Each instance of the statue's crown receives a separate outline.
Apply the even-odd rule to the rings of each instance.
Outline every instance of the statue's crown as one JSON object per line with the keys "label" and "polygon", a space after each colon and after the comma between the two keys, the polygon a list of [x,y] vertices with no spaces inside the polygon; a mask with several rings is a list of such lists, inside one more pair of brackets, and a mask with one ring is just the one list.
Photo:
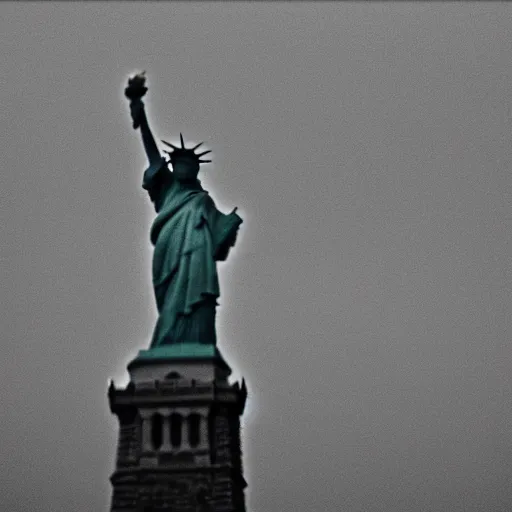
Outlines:
{"label": "statue's crown", "polygon": [[177,147],[170,143],[162,140],[163,143],[167,145],[173,149],[173,151],[163,151],[168,154],[170,158],[169,162],[173,164],[178,162],[178,161],[192,164],[195,166],[199,167],[199,164],[204,163],[208,163],[212,160],[201,160],[200,157],[207,154],[211,152],[211,150],[205,151],[199,154],[194,153],[196,149],[203,144],[203,142],[199,143],[195,147],[191,148],[186,148],[184,142],[182,134],[180,133],[181,148]]}

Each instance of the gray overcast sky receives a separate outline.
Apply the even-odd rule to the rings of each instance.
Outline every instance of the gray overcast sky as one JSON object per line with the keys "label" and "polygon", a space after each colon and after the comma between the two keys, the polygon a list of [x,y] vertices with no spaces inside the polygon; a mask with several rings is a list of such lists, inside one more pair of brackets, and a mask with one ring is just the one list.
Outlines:
{"label": "gray overcast sky", "polygon": [[100,3],[2,2],[0,7],[2,151],[1,226],[3,356],[0,363],[0,509],[11,512],[107,511],[117,436],[116,422],[107,409],[107,379],[126,383],[126,363],[148,345],[156,314],[150,281],[152,206],[140,185],[146,163],[139,134],[132,129],[123,88],[131,72],[147,69],[149,92],[145,100],[155,136],[173,141],[182,132],[189,143],[205,140],[215,162],[206,167],[201,180],[225,213],[237,206],[245,221],[235,250],[221,267],[222,296],[218,324],[220,346],[238,377],[246,376],[251,394],[243,429],[249,512],[508,512],[512,509],[511,314],[511,111],[512,5],[504,3]]}

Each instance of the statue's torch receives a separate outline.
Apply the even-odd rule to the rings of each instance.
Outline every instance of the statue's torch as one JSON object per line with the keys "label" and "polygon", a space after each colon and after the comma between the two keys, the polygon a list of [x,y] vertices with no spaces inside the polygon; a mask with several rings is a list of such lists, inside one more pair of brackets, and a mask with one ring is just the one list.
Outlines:
{"label": "statue's torch", "polygon": [[133,128],[136,129],[140,126],[140,116],[143,106],[141,99],[149,89],[145,85],[145,71],[143,71],[128,80],[128,86],[126,87],[124,92],[126,97],[130,100],[130,108],[133,121]]}

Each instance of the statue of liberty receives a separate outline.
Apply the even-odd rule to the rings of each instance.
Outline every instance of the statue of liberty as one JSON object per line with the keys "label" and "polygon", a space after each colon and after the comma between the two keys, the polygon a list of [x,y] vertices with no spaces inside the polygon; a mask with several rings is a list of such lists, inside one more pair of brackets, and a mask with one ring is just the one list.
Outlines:
{"label": "statue of liberty", "polygon": [[199,158],[211,151],[205,151],[197,155],[195,151],[202,143],[187,149],[180,133],[181,148],[162,140],[172,151],[165,151],[170,157],[168,161],[161,156],[149,127],[143,103],[141,99],[146,92],[144,72],[130,79],[124,93],[130,100],[130,107],[134,130],[140,128],[143,143],[150,165],[144,173],[142,187],[148,192],[157,214],[150,231],[150,238],[154,248],[152,271],[158,318],[151,342],[150,349],[177,344],[201,344],[216,345],[215,318],[217,299],[220,295],[216,262],[225,260],[236,239],[237,232],[242,220],[236,213],[236,208],[228,215],[219,212],[209,194],[202,187],[197,177],[201,164],[211,162]]}

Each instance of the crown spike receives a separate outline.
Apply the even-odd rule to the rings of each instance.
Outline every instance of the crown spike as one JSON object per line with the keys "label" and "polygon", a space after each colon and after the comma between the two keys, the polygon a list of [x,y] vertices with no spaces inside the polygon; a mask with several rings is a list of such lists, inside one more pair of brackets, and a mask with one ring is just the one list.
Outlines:
{"label": "crown spike", "polygon": [[212,161],[210,160],[198,160],[199,163],[209,163]]}
{"label": "crown spike", "polygon": [[180,137],[182,149],[186,149],[184,144],[184,140],[182,135],[180,132]]}
{"label": "crown spike", "polygon": [[177,147],[170,143],[163,140],[162,141],[162,142],[175,150],[178,149]]}
{"label": "crown spike", "polygon": [[199,157],[200,157],[206,154],[211,153],[211,150],[209,150],[204,152],[203,152],[199,154],[196,155]]}
{"label": "crown spike", "polygon": [[198,144],[193,148],[192,147],[192,151],[194,151],[205,142],[202,142]]}

